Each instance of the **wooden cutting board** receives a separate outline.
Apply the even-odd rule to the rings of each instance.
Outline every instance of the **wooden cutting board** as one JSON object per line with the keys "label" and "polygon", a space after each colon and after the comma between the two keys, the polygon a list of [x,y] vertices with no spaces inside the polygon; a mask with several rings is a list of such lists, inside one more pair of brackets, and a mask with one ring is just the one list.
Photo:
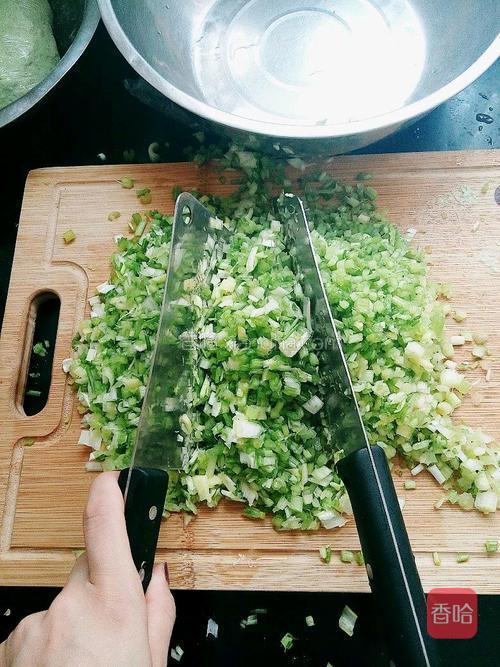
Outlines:
{"label": "wooden cutting board", "polygon": [[[228,192],[213,169],[187,164],[167,164],[40,169],[28,174],[0,348],[0,585],[62,585],[76,557],[75,552],[83,548],[81,516],[92,475],[83,469],[89,450],[77,444],[80,426],[75,397],[60,364],[70,355],[71,341],[97,285],[107,280],[115,235],[125,231],[130,214],[139,208],[135,191],[123,189],[116,180],[126,175],[135,178],[137,187],[152,187],[154,207],[166,212],[173,211],[172,186],[222,194]],[[500,152],[492,151],[361,156],[336,158],[328,167],[339,179],[350,182],[359,171],[372,171],[381,206],[388,207],[391,219],[403,229],[416,228],[415,243],[430,250],[433,276],[453,285],[453,304],[466,310],[469,317],[463,325],[450,324],[450,331],[470,330],[488,334],[492,377],[487,383],[483,369],[470,374],[477,382],[474,399],[467,399],[456,417],[483,428],[498,439],[500,429]],[[269,523],[241,518],[241,505],[222,504],[217,510],[202,509],[197,519],[184,528],[181,516],[174,516],[163,522],[157,559],[167,559],[174,588],[357,591],[369,590],[364,568],[339,563],[338,550],[360,548],[353,520],[340,530],[303,533],[276,533]],[[436,482],[424,472],[417,479],[417,490],[404,492],[403,477],[394,476],[398,492],[406,501],[404,515],[425,589],[437,586],[470,586],[482,593],[500,593],[500,555],[486,556],[483,546],[486,538],[500,538],[500,514],[486,517],[474,512],[466,513],[454,507],[432,508],[441,491]],[[33,306],[37,294],[52,290],[62,300],[49,400],[44,410],[28,418],[21,407],[33,330]],[[317,550],[328,543],[335,552],[330,565],[322,564]],[[61,237],[67,229],[74,229],[77,239],[66,247]],[[456,564],[456,552],[469,552],[469,563]],[[107,213],[118,209],[123,214],[117,221],[108,222]],[[436,568],[431,557],[434,551],[441,553],[442,565]],[[25,437],[36,439],[33,447],[22,446]]]}

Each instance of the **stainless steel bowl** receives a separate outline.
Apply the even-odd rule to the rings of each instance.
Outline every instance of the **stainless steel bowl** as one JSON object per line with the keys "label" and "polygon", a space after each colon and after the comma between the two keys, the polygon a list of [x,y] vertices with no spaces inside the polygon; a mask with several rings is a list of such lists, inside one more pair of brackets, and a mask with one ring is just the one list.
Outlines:
{"label": "stainless steel bowl", "polygon": [[499,0],[322,0],[133,0],[99,0],[102,17],[115,43],[132,66],[152,85],[179,105],[226,128],[283,139],[298,148],[342,152],[369,144],[419,117],[462,90],[486,70],[500,54],[500,4]]}
{"label": "stainless steel bowl", "polygon": [[100,17],[96,0],[49,0],[54,15],[53,30],[61,59],[47,77],[23,96],[0,110],[0,128],[6,125],[28,111],[48,93],[77,61],[89,43],[97,27]]}

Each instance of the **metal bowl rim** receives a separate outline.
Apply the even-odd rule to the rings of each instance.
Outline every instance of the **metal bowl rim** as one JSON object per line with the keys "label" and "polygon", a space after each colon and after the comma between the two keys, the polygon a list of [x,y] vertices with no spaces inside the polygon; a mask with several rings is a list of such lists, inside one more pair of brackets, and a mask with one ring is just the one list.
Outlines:
{"label": "metal bowl rim", "polygon": [[455,95],[468,86],[490,67],[500,55],[500,36],[499,34],[477,60],[459,76],[438,90],[418,101],[391,112],[359,121],[319,126],[283,125],[248,119],[217,109],[180,90],[171,84],[155,71],[131,43],[117,18],[110,0],[98,0],[102,17],[107,29],[116,45],[132,67],[147,81],[163,94],[179,105],[204,118],[226,126],[249,132],[282,138],[299,139],[313,139],[343,137],[381,130],[421,116]]}
{"label": "metal bowl rim", "polygon": [[95,32],[100,19],[100,13],[96,0],[86,0],[83,17],[74,39],[61,59],[48,75],[42,81],[21,97],[0,110],[0,129],[15,120],[33,107],[63,78],[84,52]]}

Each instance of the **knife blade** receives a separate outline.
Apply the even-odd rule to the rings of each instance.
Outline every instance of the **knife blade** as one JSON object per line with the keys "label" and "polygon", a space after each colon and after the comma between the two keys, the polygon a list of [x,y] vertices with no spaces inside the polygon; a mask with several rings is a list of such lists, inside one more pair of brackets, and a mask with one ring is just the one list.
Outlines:
{"label": "knife blade", "polygon": [[385,454],[379,446],[370,446],[353,386],[341,341],[330,306],[313,245],[304,203],[295,195],[283,195],[277,203],[284,222],[285,242],[302,289],[316,353],[319,358],[324,397],[324,412],[333,447],[343,454],[337,465],[338,472],[346,487],[351,502],[365,561],[369,582],[378,602],[381,615],[384,619],[392,659],[396,665],[426,667],[438,665],[434,645],[426,630],[426,601]]}
{"label": "knife blade", "polygon": [[206,253],[216,245],[208,243],[216,232],[210,226],[211,213],[188,193],[182,193],[176,201],[167,273],[156,341],[151,361],[151,368],[139,420],[130,467],[120,472],[119,481],[125,499],[125,519],[133,558],[145,591],[150,581],[168,483],[169,471],[179,469],[189,454],[189,434],[182,427],[183,418],[189,417],[189,400],[192,381],[192,360],[193,350],[192,331],[195,320],[194,309],[189,305],[184,286],[186,280],[196,279],[198,285],[211,281],[211,268]]}

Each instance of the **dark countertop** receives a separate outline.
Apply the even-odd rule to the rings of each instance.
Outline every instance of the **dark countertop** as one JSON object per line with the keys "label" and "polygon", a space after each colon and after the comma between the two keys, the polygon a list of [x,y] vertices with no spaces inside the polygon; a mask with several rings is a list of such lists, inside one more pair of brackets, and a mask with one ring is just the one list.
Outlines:
{"label": "dark countertop", "polygon": [[[0,166],[3,195],[3,231],[0,243],[0,322],[3,315],[24,183],[28,171],[36,167],[102,163],[97,153],[104,153],[109,163],[123,163],[123,149],[134,149],[136,162],[148,162],[147,146],[154,141],[161,143],[161,161],[179,161],[187,158],[185,147],[194,144],[189,129],[169,119],[130,96],[123,86],[124,78],[137,78],[114,47],[101,25],[92,43],[77,66],[44,101],[23,118],[0,131]],[[367,594],[332,594],[181,591],[175,593],[178,617],[171,645],[180,644],[185,651],[181,665],[229,667],[262,664],[326,667],[327,661],[336,667],[362,665],[388,665],[371,596]],[[499,92],[500,66],[498,62],[473,85],[412,126],[359,152],[365,153],[500,148],[500,97]],[[481,596],[479,603],[479,632],[473,640],[438,641],[443,667],[483,667],[499,663],[500,641],[498,626],[500,619],[500,596]],[[46,608],[57,593],[56,589],[2,588],[0,592],[0,642],[24,615]],[[360,614],[354,637],[350,638],[338,629],[338,619],[345,603]],[[259,624],[241,631],[239,622],[256,608],[266,608],[268,613],[259,618]],[[288,631],[297,638],[294,648],[285,654],[279,640]],[[219,625],[219,639],[205,638],[208,618],[213,618]],[[317,624],[312,628],[306,628],[305,615],[313,615]],[[488,114],[494,121],[487,124],[477,119],[477,114]],[[464,587],[468,583],[464,565]]]}

